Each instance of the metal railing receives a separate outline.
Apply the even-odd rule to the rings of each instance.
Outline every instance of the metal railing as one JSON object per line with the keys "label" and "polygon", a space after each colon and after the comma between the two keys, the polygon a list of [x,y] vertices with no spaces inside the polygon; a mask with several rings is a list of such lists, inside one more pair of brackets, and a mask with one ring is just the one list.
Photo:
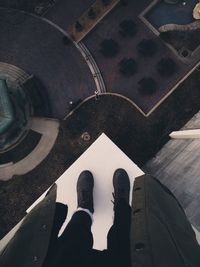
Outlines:
{"label": "metal railing", "polygon": [[76,43],[74,42],[75,45],[78,49],[82,55],[85,59],[91,71],[96,85],[97,91],[99,94],[104,93],[106,93],[106,89],[104,81],[101,73],[93,57],[88,49],[82,42]]}

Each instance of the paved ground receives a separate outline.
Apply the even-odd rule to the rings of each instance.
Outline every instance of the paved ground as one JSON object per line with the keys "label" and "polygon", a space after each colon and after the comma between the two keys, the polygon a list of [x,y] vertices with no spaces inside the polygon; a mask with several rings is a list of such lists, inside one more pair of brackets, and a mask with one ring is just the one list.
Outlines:
{"label": "paved ground", "polygon": [[[184,63],[166,46],[162,40],[158,37],[139,19],[138,15],[148,6],[151,1],[149,0],[144,0],[137,3],[134,1],[130,1],[126,7],[120,5],[116,8],[98,24],[96,28],[85,37],[82,41],[88,47],[101,71],[108,91],[111,92],[116,92],[126,96],[133,100],[146,114],[160,101],[179,80],[185,76],[185,75],[199,59],[195,56],[194,61]],[[177,70],[175,74],[168,78],[162,78],[157,72],[155,68],[157,63],[162,57],[170,57],[177,63]],[[100,51],[100,43],[107,38],[111,38],[117,41],[120,47],[119,53],[116,57],[111,59],[103,57]],[[157,46],[157,52],[154,57],[145,58],[139,55],[137,51],[137,44],[144,38],[146,39],[150,38],[154,39]],[[151,96],[142,96],[138,90],[138,81],[145,76],[150,76],[157,82],[158,88],[157,92]],[[133,76],[126,78],[119,73],[119,62],[125,57],[127,58],[132,57],[138,62],[138,72]],[[137,34],[132,38],[122,38],[119,33],[119,23],[125,19],[132,19],[137,25]],[[123,17],[125,13],[127,17]]]}
{"label": "paved ground", "polygon": [[46,18],[52,21],[61,27],[65,30],[67,30],[68,26],[76,21],[83,12],[92,5],[95,1],[96,0],[80,0],[72,1],[60,0],[52,7],[54,8],[49,9],[45,15]]}
{"label": "paved ground", "polygon": [[[11,8],[21,10],[32,13],[37,13],[37,7],[41,7],[40,8],[39,10],[43,12],[42,13],[48,10],[48,8],[52,7],[57,0],[33,0],[29,1],[25,0],[1,0],[0,5],[2,7]],[[41,8],[42,6],[42,10]]]}
{"label": "paved ground", "polygon": [[15,65],[26,71],[27,73],[35,75],[43,84],[47,92],[52,110],[52,117],[62,119],[68,111],[69,101],[74,100],[82,99],[94,93],[95,89],[95,85],[89,69],[76,47],[72,45],[64,46],[62,42],[63,34],[53,27],[41,19],[18,11],[0,8],[0,35],[2,36],[0,44],[0,61]]}

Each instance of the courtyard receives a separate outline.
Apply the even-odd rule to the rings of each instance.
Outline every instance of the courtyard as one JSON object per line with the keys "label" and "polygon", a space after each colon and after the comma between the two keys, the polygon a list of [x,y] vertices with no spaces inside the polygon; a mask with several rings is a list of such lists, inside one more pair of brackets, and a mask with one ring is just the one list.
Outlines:
{"label": "courtyard", "polygon": [[[176,53],[157,35],[142,21],[140,15],[149,5],[151,1],[140,1],[136,8],[134,1],[130,1],[126,6],[119,5],[105,18],[100,22],[92,32],[85,37],[82,41],[87,46],[94,57],[98,65],[104,79],[106,86],[108,92],[114,92],[124,95],[133,101],[142,112],[147,116],[164,100],[166,95],[168,95],[175,90],[177,83],[183,82],[186,78],[188,73],[194,68],[195,69],[200,59],[198,54],[186,61]],[[101,54],[101,42],[108,39],[113,39],[118,45],[119,49],[115,56],[111,57],[106,57]],[[137,68],[133,75],[127,76],[119,72],[119,64],[124,59],[133,59],[136,63]],[[171,59],[174,63],[175,67],[171,74],[165,76],[158,74],[157,67],[161,58],[166,59]],[[146,77],[153,79],[157,85],[153,93],[151,93],[142,94],[139,88],[139,82]],[[136,29],[134,36],[122,36],[120,33],[120,23],[126,20],[127,21],[133,21]],[[138,47],[143,40],[150,40],[154,42],[155,52],[146,56],[138,51]],[[164,16],[160,12],[158,17],[156,13],[152,16],[160,19]],[[124,19],[124,13],[126,13],[126,19]],[[171,5],[173,9],[175,5]],[[183,42],[180,43],[184,46]]]}
{"label": "courtyard", "polygon": [[[200,54],[193,53],[186,59],[180,56],[176,49],[172,50],[165,41],[141,20],[141,14],[153,2],[149,0],[143,0],[136,3],[130,0],[125,5],[121,2],[106,16],[78,43],[72,42],[66,30],[96,1],[92,0],[71,2],[63,0],[52,1],[48,0],[40,1],[35,0],[30,3],[14,0],[0,3],[1,38],[0,47],[0,61],[19,68],[35,79],[33,85],[26,81],[25,85],[30,94],[30,88],[36,88],[44,98],[44,105],[38,105],[37,98],[33,101],[39,110],[33,114],[34,119],[52,120],[57,124],[58,134],[44,159],[34,168],[20,175],[13,175],[11,179],[0,180],[0,237],[4,236],[24,215],[27,208],[82,154],[103,132],[136,163],[141,167],[153,157],[169,139],[169,132],[180,129],[200,108],[200,94],[199,87],[200,77],[198,65],[200,58]],[[24,139],[9,150],[0,154],[0,171],[7,164],[23,161],[40,143],[42,139],[42,133],[38,129],[30,127]],[[106,40],[112,40],[118,46],[115,55],[110,57],[102,53],[102,43]],[[170,60],[171,68],[167,76],[158,71],[158,65],[162,58]],[[146,39],[154,46],[150,53],[141,53],[141,43]],[[127,65],[120,70],[120,65],[128,59],[135,68],[127,73]],[[140,89],[140,80],[151,81],[152,88],[148,87],[144,90]],[[128,24],[134,26],[130,34],[122,32],[123,26]],[[167,16],[163,23],[176,23]],[[100,80],[105,87],[105,91],[101,91],[101,86],[97,86]],[[48,135],[51,130],[48,126],[43,132]],[[180,39],[177,45],[183,47]],[[158,15],[156,10],[153,18]],[[191,22],[187,20],[181,23]],[[154,27],[160,27],[159,23]]]}

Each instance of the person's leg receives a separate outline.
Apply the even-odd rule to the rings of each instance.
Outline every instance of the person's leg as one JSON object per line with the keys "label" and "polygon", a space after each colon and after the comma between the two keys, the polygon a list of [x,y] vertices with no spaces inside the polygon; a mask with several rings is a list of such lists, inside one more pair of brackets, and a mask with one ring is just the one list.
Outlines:
{"label": "person's leg", "polygon": [[77,195],[78,209],[73,215],[71,219],[58,241],[55,259],[55,266],[62,266],[66,265],[76,267],[81,266],[83,267],[88,265],[89,258],[92,250],[93,242],[93,237],[91,232],[92,218],[92,213],[94,212],[93,205],[93,189],[94,183],[92,174],[88,171],[85,171],[80,174],[77,184]]}
{"label": "person's leg", "polygon": [[93,245],[93,239],[91,231],[92,219],[92,213],[90,216],[89,211],[79,210],[74,213],[72,217],[61,236],[59,239],[60,242],[65,243],[66,246],[69,243],[71,247],[74,247],[79,248],[85,250],[91,249]]}
{"label": "person's leg", "polygon": [[116,206],[114,212],[114,222],[108,233],[107,239],[108,247],[108,253],[111,258],[111,262],[117,266],[121,266],[126,267],[130,266],[130,234],[131,212],[131,208],[126,202],[122,201],[120,201]]}
{"label": "person's leg", "polygon": [[43,267],[49,267],[52,260],[52,257],[56,249],[58,240],[58,236],[60,229],[62,226],[67,216],[68,209],[67,205],[65,205],[61,203],[56,203],[54,218],[52,226],[51,233],[50,237],[48,250],[46,256],[46,257],[43,263]]}
{"label": "person's leg", "polygon": [[62,203],[56,203],[56,205],[54,217],[52,228],[50,240],[50,247],[51,245],[52,247],[56,240],[57,242],[59,232],[62,226],[66,219],[67,215],[68,209],[67,205],[66,205]]}
{"label": "person's leg", "polygon": [[69,266],[77,267],[82,266],[82,267],[87,266],[88,258],[91,252],[93,244],[93,237],[91,232],[91,228],[92,220],[89,214],[84,211],[75,212],[70,221],[66,227],[64,231],[57,241],[57,246],[53,258],[52,262],[50,266],[56,267]]}
{"label": "person's leg", "polygon": [[131,208],[129,204],[130,184],[129,178],[126,172],[122,169],[118,169],[115,173],[113,178],[114,194],[114,221],[113,225],[110,230],[107,237],[108,253],[111,265],[116,266],[121,266],[126,267],[130,266],[130,235],[131,213]]}

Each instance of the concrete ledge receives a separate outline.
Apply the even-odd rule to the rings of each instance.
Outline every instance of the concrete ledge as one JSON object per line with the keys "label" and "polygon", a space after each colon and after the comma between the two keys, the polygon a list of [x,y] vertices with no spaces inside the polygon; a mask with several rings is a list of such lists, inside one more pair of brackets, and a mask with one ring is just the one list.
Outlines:
{"label": "concrete ledge", "polygon": [[195,129],[193,130],[189,130],[179,131],[175,131],[170,134],[170,137],[174,139],[200,139],[200,129]]}
{"label": "concrete ledge", "polygon": [[[94,177],[95,182],[94,191],[94,220],[92,228],[94,239],[94,248],[101,250],[107,248],[107,233],[113,223],[113,213],[112,194],[113,190],[112,179],[115,170],[119,168],[125,168],[129,176],[131,185],[130,202],[131,204],[132,188],[135,178],[144,174],[142,170],[121,151],[105,134],[102,134],[63,174],[56,182],[58,186],[57,201],[68,205],[68,214],[67,219],[61,230],[63,230],[77,207],[76,183],[79,175],[83,170],[90,170]],[[46,192],[26,211],[30,212],[35,205],[42,200],[46,193]]]}

